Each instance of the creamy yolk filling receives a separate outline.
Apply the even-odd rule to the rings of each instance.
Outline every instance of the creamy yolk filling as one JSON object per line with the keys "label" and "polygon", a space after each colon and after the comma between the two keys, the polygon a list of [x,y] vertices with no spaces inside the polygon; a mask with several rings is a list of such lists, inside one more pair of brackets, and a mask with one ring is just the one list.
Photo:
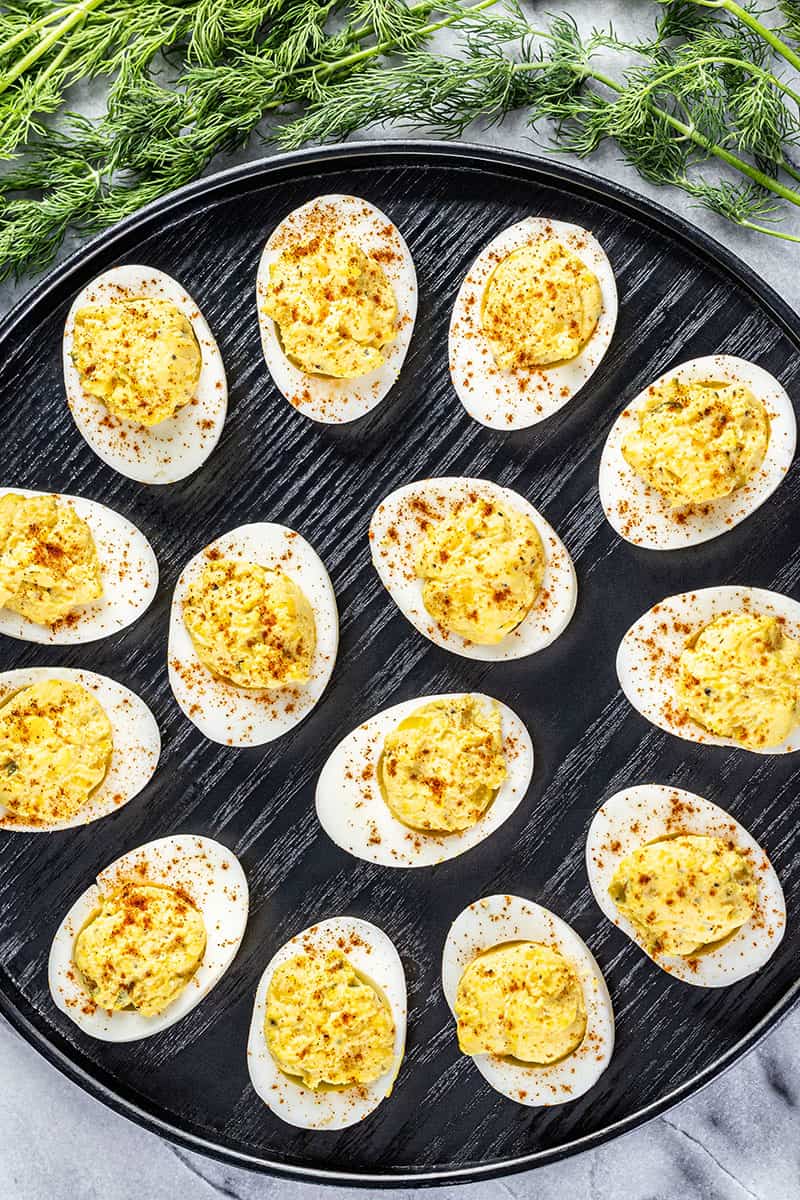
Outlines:
{"label": "creamy yolk filling", "polygon": [[461,1051],[470,1056],[488,1053],[539,1066],[545,1066],[562,1060],[577,1050],[585,1036],[587,1020],[583,989],[574,967],[558,950],[538,942],[524,941],[496,946],[482,953],[467,966],[459,982],[455,1004],[458,1040]]}
{"label": "creamy yolk filling", "polygon": [[107,714],[93,694],[80,684],[53,679],[38,682],[19,691],[0,706],[0,805],[20,820],[45,824],[70,819],[82,810],[107,774],[113,748],[113,732]]}
{"label": "creamy yolk filling", "polygon": [[175,304],[168,300],[143,297],[83,307],[75,315],[71,353],[83,390],[101,401],[113,416],[148,427],[156,425],[172,417],[194,397],[202,369],[202,353],[191,323]]}
{"label": "creamy yolk filling", "polygon": [[356,378],[367,374],[384,362],[383,350],[395,339],[397,331],[397,301],[393,288],[380,264],[370,257],[346,235],[338,233],[328,237],[318,237],[286,249],[271,266],[262,310],[277,324],[284,352],[305,372],[336,378]]}
{"label": "creamy yolk filling", "polygon": [[490,344],[496,364],[502,369],[532,369],[574,359],[587,344],[595,330],[603,307],[602,295],[597,277],[581,260],[556,239],[548,238],[528,244],[512,252],[494,268],[484,291],[481,309],[482,330]]}
{"label": "creamy yolk filling", "polygon": [[757,885],[750,862],[734,846],[716,837],[703,835],[682,835],[653,842],[636,849],[620,863],[609,886],[609,894],[618,908],[632,923],[651,954],[691,956],[727,939],[752,917],[757,905]]}
{"label": "creamy yolk filling", "polygon": [[66,617],[78,606],[89,603],[103,594],[100,565],[93,536],[86,522],[67,504],[52,495],[25,497],[11,493],[0,498],[0,605],[38,624],[50,625]]}
{"label": "creamy yolk filling", "polygon": [[769,419],[762,402],[744,385],[725,382],[703,381],[683,383],[673,379],[658,387],[651,388],[646,402],[638,415],[638,427],[627,436],[622,445],[622,454],[637,475],[663,495],[673,507],[706,503],[728,496],[748,482],[761,466],[767,450],[770,433]]}
{"label": "creamy yolk filling", "polygon": [[101,1008],[111,1011],[135,1010],[145,1017],[159,1015],[176,999],[192,979],[204,955],[206,944],[206,930],[202,915],[190,899],[181,891],[163,885],[128,883],[112,894],[103,897],[99,908],[79,933],[72,957],[93,1000]]}
{"label": "creamy yolk filling", "polygon": [[358,973],[340,950],[332,949],[326,952],[299,954],[277,966],[270,981],[266,999],[265,1036],[270,1052],[281,1070],[313,1090],[326,1087],[342,1088],[374,1082],[391,1069],[394,1059],[395,1026],[388,1002],[372,983]]}
{"label": "creamy yolk filling", "polygon": [[279,688],[308,682],[316,644],[316,625],[311,605],[299,587],[282,570],[266,568],[256,563],[221,559],[208,561],[200,575],[189,587],[183,609],[184,620],[199,658],[211,671],[237,686],[248,688]]}
{"label": "creamy yolk filling", "polygon": [[483,498],[430,525],[416,549],[415,567],[417,576],[423,580],[423,602],[427,611],[440,626],[476,644],[497,645],[527,616],[540,590],[545,568],[545,553],[539,533],[530,518],[512,508]]}
{"label": "creamy yolk filling", "polygon": [[719,616],[687,642],[679,659],[676,692],[681,709],[692,719],[716,736],[729,738],[753,749],[779,745],[800,721],[800,642],[786,634],[776,618],[742,611]]}
{"label": "creamy yolk filling", "polygon": [[507,775],[499,709],[494,705],[486,707],[474,696],[432,702],[419,707],[386,737],[378,766],[378,777],[384,799],[391,812],[404,824],[415,830],[446,833],[463,831],[475,825],[489,808]]}

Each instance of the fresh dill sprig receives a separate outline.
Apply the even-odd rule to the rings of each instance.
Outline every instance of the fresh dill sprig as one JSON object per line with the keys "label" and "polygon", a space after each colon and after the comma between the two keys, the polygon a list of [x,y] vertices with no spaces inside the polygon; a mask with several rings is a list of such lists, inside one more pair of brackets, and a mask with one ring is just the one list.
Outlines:
{"label": "fresh dill sprig", "polygon": [[[249,0],[250,25],[240,22],[238,50],[216,63],[216,41],[200,43],[197,32],[201,11],[210,0],[160,0],[173,17],[159,47],[156,30],[123,44],[116,54],[106,113],[97,123],[68,119],[57,138],[44,129],[30,144],[22,161],[0,178],[0,278],[48,263],[69,225],[86,231],[103,228],[197,176],[215,156],[243,145],[264,115],[304,101],[327,79],[356,78],[370,60],[410,48],[450,24],[475,29],[476,13],[489,10],[498,0],[477,0],[470,8],[451,0],[419,0],[399,15],[391,0],[371,4],[372,19],[380,19],[383,36],[365,20],[369,14],[360,0]],[[158,52],[177,47],[183,53],[183,69],[170,88],[159,81],[151,67]],[[345,28],[329,31],[320,17],[323,8],[326,16],[341,8]],[[242,0],[224,0],[230,14],[242,16]],[[39,200],[16,195],[33,188],[42,192]],[[127,4],[133,0],[106,0],[106,5]],[[443,15],[431,20],[436,8]]]}
{"label": "fresh dill sprig", "polygon": [[[68,228],[99,230],[200,174],[216,157],[244,145],[254,133],[284,149],[342,138],[359,129],[386,122],[429,129],[441,137],[460,137],[474,121],[497,122],[512,110],[525,109],[529,123],[561,148],[586,157],[609,139],[645,180],[683,189],[699,204],[745,227],[798,241],[775,226],[785,205],[800,207],[800,172],[794,158],[800,138],[800,3],[780,0],[781,26],[768,19],[755,0],[655,0],[653,34],[638,41],[624,41],[611,28],[583,34],[568,16],[555,16],[544,30],[531,27],[513,0],[205,0],[8,0],[0,13],[0,157],[11,160],[0,176],[0,278],[47,264]],[[63,114],[64,95],[74,82],[108,76],[107,110],[96,122]],[[448,25],[460,34],[454,50],[440,54],[430,40]]]}
{"label": "fresh dill sprig", "polygon": [[413,45],[419,28],[426,23],[427,12],[411,10],[402,0],[352,0],[350,7],[350,20],[354,29],[367,28],[373,33],[378,42],[392,42],[399,48]]}
{"label": "fresh dill sprig", "polygon": [[[475,119],[498,120],[515,108],[528,108],[532,126],[548,122],[555,144],[584,158],[606,140],[614,140],[627,161],[649,182],[679,187],[709,209],[737,223],[769,232],[779,197],[800,206],[800,193],[780,180],[780,176],[799,177],[788,154],[800,135],[800,94],[773,68],[771,48],[765,42],[752,46],[753,31],[726,12],[716,18],[691,0],[661,15],[653,41],[623,44],[611,31],[597,31],[584,38],[572,18],[556,17],[544,33],[527,28],[521,38],[518,22],[495,20],[496,39],[468,37],[455,58],[417,50],[392,67],[372,66],[357,79],[322,86],[307,111],[280,127],[275,138],[283,148],[342,138],[356,129],[389,121],[424,127],[444,137],[459,136]],[[610,49],[635,51],[639,59],[613,79],[594,65],[599,53]],[[714,159],[745,176],[744,183],[707,179],[697,172],[698,163]],[[512,56],[503,44],[505,39],[521,39]]]}
{"label": "fresh dill sprig", "polygon": [[101,150],[94,142],[94,132],[89,124],[75,118],[75,133],[82,125],[82,136],[78,142],[54,133],[48,151],[35,147],[7,178],[10,192],[26,193],[36,191],[42,195],[38,200],[23,196],[8,198],[0,211],[0,263],[20,259],[20,244],[24,245],[24,261],[28,270],[37,270],[47,266],[56,252],[68,228],[78,223],[82,215],[97,197],[100,187],[100,177],[87,160],[86,153]]}
{"label": "fresh dill sprig", "polygon": [[510,109],[520,107],[522,101],[515,89],[516,76],[512,62],[499,53],[487,53],[466,58],[451,58],[419,50],[408,54],[400,65],[390,66],[372,65],[352,78],[320,88],[314,102],[303,115],[290,121],[277,130],[275,139],[281,148],[289,150],[308,144],[341,139],[358,129],[390,121],[427,129],[437,136],[449,137],[458,136],[478,117],[501,119]]}
{"label": "fresh dill sprig", "polygon": [[[19,5],[8,14],[8,36],[2,37],[6,30],[0,26],[0,158],[7,158],[35,134],[44,135],[43,117],[56,112],[64,102],[65,91],[77,81],[115,74],[129,61],[146,70],[159,55],[167,54],[178,46],[184,48],[188,61],[209,64],[219,61],[221,55],[254,49],[260,28],[282,0],[149,0],[145,5],[139,0],[73,0],[72,4],[42,3]],[[28,7],[38,18],[21,27],[19,9]],[[16,40],[24,30],[28,35],[20,42]]]}
{"label": "fresh dill sprig", "polygon": [[781,30],[782,36],[788,40],[800,44],[800,2],[796,0],[779,0],[778,9],[783,17],[785,22]]}
{"label": "fresh dill sprig", "polygon": [[[788,154],[800,131],[800,95],[775,67],[769,47],[753,51],[749,44],[753,28],[730,21],[727,1],[719,23],[702,22],[693,37],[672,45],[662,36],[637,48],[642,61],[613,78],[594,66],[595,51],[610,45],[608,35],[598,34],[582,40],[573,21],[555,20],[548,33],[550,47],[538,61],[541,77],[532,86],[531,123],[552,122],[556,143],[582,156],[592,153],[605,139],[614,140],[629,163],[649,182],[682,188],[700,204],[738,224],[790,240],[800,240],[768,224],[779,213],[778,199],[800,207],[800,192],[792,185],[799,177]],[[742,182],[706,178],[697,166],[713,160],[743,177]],[[552,71],[574,75],[560,93],[551,86]],[[659,30],[674,38],[674,26],[660,24]]]}

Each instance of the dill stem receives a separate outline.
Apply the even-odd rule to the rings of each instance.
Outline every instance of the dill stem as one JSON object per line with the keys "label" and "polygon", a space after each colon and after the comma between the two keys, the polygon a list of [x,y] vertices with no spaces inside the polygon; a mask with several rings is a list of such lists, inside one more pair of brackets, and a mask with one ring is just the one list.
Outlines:
{"label": "dill stem", "polygon": [[790,86],[757,64],[748,61],[744,59],[725,56],[710,55],[706,57],[695,59],[689,64],[679,63],[670,70],[664,73],[656,80],[641,89],[641,95],[649,95],[654,89],[659,88],[667,81],[673,77],[699,66],[712,65],[730,65],[744,70],[767,81],[800,107],[800,94]]}
{"label": "dill stem", "polygon": [[70,12],[68,16],[41,38],[37,44],[0,78],[0,94],[6,91],[14,81],[33,65],[65,34],[69,32],[77,25],[83,22],[87,14],[102,4],[105,0],[81,0],[80,4]]}
{"label": "dill stem", "polygon": [[689,138],[697,145],[704,150],[746,176],[760,186],[800,208],[800,192],[788,187],[738,156],[704,136],[695,129],[674,117],[665,110],[652,104],[652,111],[660,118],[664,120],[684,136]]}
{"label": "dill stem", "polygon": [[[760,186],[800,208],[800,191],[788,187],[751,164],[707,138],[697,130],[648,99],[647,104],[653,115],[664,121],[684,137],[690,139],[694,144],[746,176]],[[584,79],[591,79],[618,94],[622,94],[625,88],[612,78],[588,65],[576,65],[569,67],[574,73]],[[550,65],[544,62],[516,63],[515,70],[532,70],[544,68]]]}
{"label": "dill stem", "polygon": [[[58,53],[38,76],[37,83],[41,84],[46,82],[52,75],[56,73],[73,49],[72,39],[68,39],[61,48]],[[19,137],[14,138],[9,146],[5,143],[9,128],[13,129],[18,119],[18,114],[10,112],[0,126],[0,159],[10,157],[12,151],[19,143]]]}
{"label": "dill stem", "polygon": [[[754,32],[765,40],[779,56],[783,57],[796,71],[800,71],[800,56],[770,28],[758,20],[756,16],[734,0],[720,0],[720,3],[713,5],[703,4],[707,7],[719,7],[724,8]],[[698,0],[702,4],[704,0]]]}
{"label": "dill stem", "polygon": [[10,37],[0,44],[0,57],[4,57],[7,53],[21,43],[25,41],[41,29],[66,16],[73,10],[75,4],[68,4],[47,14],[36,21],[27,25],[16,34]]}
{"label": "dill stem", "polygon": [[737,222],[744,227],[751,229],[755,232],[761,233],[787,241],[796,243],[800,243],[800,236],[787,233],[775,228],[758,224],[751,221],[745,218]]}

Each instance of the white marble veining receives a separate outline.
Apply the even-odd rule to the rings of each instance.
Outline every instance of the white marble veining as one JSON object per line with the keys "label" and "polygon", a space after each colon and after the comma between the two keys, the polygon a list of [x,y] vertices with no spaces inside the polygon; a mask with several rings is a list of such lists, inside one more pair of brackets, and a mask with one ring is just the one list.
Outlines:
{"label": "white marble veining", "polygon": [[[614,1200],[742,1200],[796,1200],[800,1195],[800,1012],[793,1013],[751,1055],[695,1097],[645,1127],[599,1149],[561,1163],[499,1181],[438,1190],[441,1200],[500,1200],[507,1198]],[[320,1188],[248,1174],[174,1147],[117,1116],[61,1076],[7,1027],[0,1023],[0,1196],[13,1200],[209,1200],[218,1197],[305,1200],[314,1195],[339,1200],[368,1196],[369,1190]],[[800,277],[797,246],[749,234],[695,207],[687,197],[643,184],[609,144],[585,166],[602,178],[614,178],[684,214],[743,258],[795,307],[800,306]],[[619,33],[642,32],[657,10],[652,0],[616,0],[599,6],[595,0],[563,2],[585,27],[613,21]],[[536,151],[522,116],[509,119],[501,129],[471,131],[470,140]],[[0,286],[0,313],[24,295],[31,281]],[[800,211],[783,223],[790,232],[800,233]],[[258,157],[264,149],[256,144],[238,158]],[[64,253],[78,245],[73,238]]]}
{"label": "white marble veining", "polygon": [[[706,1200],[796,1200],[800,1192],[800,1140],[797,1135],[800,1106],[800,1081],[797,1070],[800,1011],[787,1018],[756,1051],[697,1096],[648,1125],[598,1149],[559,1163],[498,1181],[432,1190],[437,1200],[528,1200]],[[369,1189],[325,1188],[255,1175],[219,1164],[161,1140],[110,1111],[53,1070],[40,1056],[7,1027],[0,1025],[0,1193],[9,1200],[207,1200],[228,1197],[238,1200],[360,1200],[374,1193]],[[406,1200],[416,1193],[406,1189],[393,1194]]]}

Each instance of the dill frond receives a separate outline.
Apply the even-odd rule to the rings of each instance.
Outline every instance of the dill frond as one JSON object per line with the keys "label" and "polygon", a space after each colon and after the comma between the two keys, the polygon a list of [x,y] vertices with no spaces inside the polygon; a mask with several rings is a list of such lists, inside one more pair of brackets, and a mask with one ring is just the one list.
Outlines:
{"label": "dill frond", "polygon": [[352,29],[366,28],[372,31],[378,42],[393,42],[400,48],[412,45],[419,28],[424,25],[427,16],[425,12],[414,13],[402,0],[350,0],[348,7],[348,18]]}
{"label": "dill frond", "polygon": [[[0,277],[47,264],[68,228],[100,229],[202,173],[217,157],[244,145],[255,133],[284,149],[344,138],[359,129],[388,122],[457,138],[474,122],[497,122],[514,110],[524,110],[529,124],[560,148],[585,157],[610,140],[642,177],[655,184],[680,187],[704,207],[745,227],[786,238],[775,226],[784,204],[800,208],[800,170],[792,157],[800,139],[800,87],[797,83],[800,6],[796,0],[779,0],[784,27],[767,24],[759,0],[659,0],[653,34],[638,41],[625,41],[611,28],[583,34],[569,16],[555,16],[545,29],[534,29],[513,0],[251,0],[7,0],[0,15],[0,156],[12,161],[0,175]],[[107,110],[98,121],[63,118],[64,92],[77,81],[108,76]],[[430,48],[431,37],[448,25],[461,35],[455,49],[443,55]],[[166,60],[172,71],[167,87],[162,69]]]}

